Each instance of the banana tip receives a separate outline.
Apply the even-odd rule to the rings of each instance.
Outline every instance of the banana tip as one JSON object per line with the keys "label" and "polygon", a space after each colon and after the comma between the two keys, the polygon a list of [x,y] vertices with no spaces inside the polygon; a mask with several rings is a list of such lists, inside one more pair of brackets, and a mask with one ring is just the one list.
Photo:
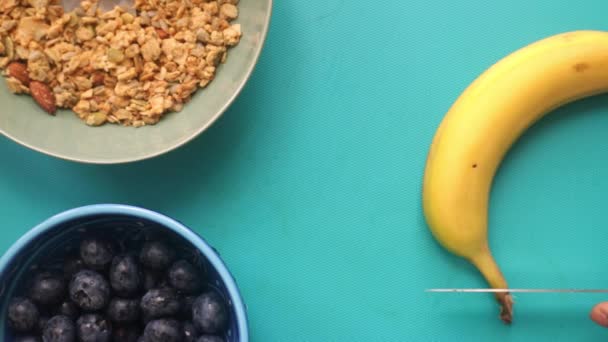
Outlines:
{"label": "banana tip", "polygon": [[513,310],[513,300],[511,294],[506,293],[508,294],[502,294],[502,296],[499,296],[498,299],[499,302],[501,307],[500,313],[500,317],[503,322],[508,325],[512,324]]}

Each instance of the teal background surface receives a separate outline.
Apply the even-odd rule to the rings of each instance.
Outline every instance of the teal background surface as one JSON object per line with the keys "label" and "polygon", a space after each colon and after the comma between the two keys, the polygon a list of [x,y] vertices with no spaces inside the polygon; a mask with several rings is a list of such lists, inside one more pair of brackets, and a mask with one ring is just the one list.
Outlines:
{"label": "teal background surface", "polygon": [[[0,251],[5,251],[23,232],[55,213],[81,205],[112,202],[142,206],[171,216],[194,228],[218,249],[237,279],[249,308],[252,341],[600,341],[608,339],[608,330],[597,327],[587,318],[590,308],[608,295],[586,294],[521,294],[516,297],[515,320],[510,328],[501,324],[491,294],[427,294],[425,287],[483,287],[487,286],[470,265],[440,249],[428,232],[421,213],[420,188],[426,153],[437,126],[456,97],[478,74],[511,51],[552,34],[575,29],[608,29],[608,2],[599,0],[415,1],[277,0],[267,44],[255,73],[236,103],[209,131],[187,146],[154,160],[118,166],[90,166],[61,161],[28,150],[5,139],[0,139]],[[600,96],[564,107],[536,125],[513,148],[498,173],[490,202],[490,242],[496,257],[512,287],[608,288],[608,139],[608,96]]]}

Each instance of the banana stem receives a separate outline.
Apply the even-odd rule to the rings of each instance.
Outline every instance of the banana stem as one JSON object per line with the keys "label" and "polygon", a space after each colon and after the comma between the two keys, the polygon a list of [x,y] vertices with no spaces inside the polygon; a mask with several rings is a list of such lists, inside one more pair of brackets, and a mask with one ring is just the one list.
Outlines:
{"label": "banana stem", "polygon": [[[508,287],[507,283],[503,275],[488,248],[470,260],[477,267],[491,287],[497,289],[507,289]],[[503,292],[504,293],[495,293],[495,296],[501,307],[500,314],[500,318],[507,324],[511,324],[513,312],[513,300],[511,294]]]}

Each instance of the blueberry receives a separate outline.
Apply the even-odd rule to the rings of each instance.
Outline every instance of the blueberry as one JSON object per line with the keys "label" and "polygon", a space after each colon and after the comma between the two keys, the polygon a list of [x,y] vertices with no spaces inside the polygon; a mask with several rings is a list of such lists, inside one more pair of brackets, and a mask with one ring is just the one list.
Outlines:
{"label": "blueberry", "polygon": [[172,287],[184,293],[193,294],[200,290],[203,280],[199,270],[190,263],[184,260],[181,260],[174,263],[168,271],[168,280]]}
{"label": "blueberry", "polygon": [[134,325],[127,325],[123,326],[113,326],[112,333],[113,338],[112,340],[116,342],[137,342],[140,335],[141,335],[141,331],[139,327]]}
{"label": "blueberry", "polygon": [[111,341],[112,333],[110,322],[100,315],[98,314],[84,314],[76,322],[76,328],[78,340],[82,342],[107,342]]}
{"label": "blueberry", "polygon": [[78,257],[73,256],[65,259],[63,267],[64,277],[66,279],[69,281],[75,274],[86,267],[83,261]]}
{"label": "blueberry", "polygon": [[144,332],[144,341],[149,342],[182,342],[182,331],[179,322],[175,320],[169,319],[159,319],[149,322],[146,326]]}
{"label": "blueberry", "polygon": [[40,338],[40,337],[28,335],[29,336],[19,336],[15,338],[14,342],[39,342],[43,341]]}
{"label": "blueberry", "polygon": [[88,237],[83,240],[80,245],[80,256],[86,265],[95,270],[105,270],[112,260],[114,247],[112,247],[112,243],[105,239],[94,237]]}
{"label": "blueberry", "polygon": [[180,316],[182,319],[189,320],[192,318],[192,306],[196,298],[196,296],[186,296],[181,298],[181,305]]}
{"label": "blueberry", "polygon": [[215,334],[221,332],[226,328],[228,320],[228,312],[223,300],[217,293],[210,291],[199,296],[193,303],[193,322],[196,328],[202,333]]}
{"label": "blueberry", "polygon": [[153,289],[149,291],[142,297],[140,305],[144,319],[151,319],[165,317],[171,317],[177,315],[180,309],[180,300],[175,290],[170,288],[162,288],[158,289]]}
{"label": "blueberry", "polygon": [[188,321],[182,323],[183,335],[184,339],[182,340],[185,342],[195,342],[198,335],[194,326],[192,322]]}
{"label": "blueberry", "polygon": [[169,248],[166,244],[160,241],[149,241],[144,244],[141,250],[140,255],[140,261],[144,266],[153,270],[163,270],[170,266],[174,259],[175,258],[175,254],[173,250]]}
{"label": "blueberry", "polygon": [[135,299],[126,299],[114,297],[110,302],[107,309],[107,315],[110,320],[114,322],[129,322],[136,321],[140,318],[140,313],[139,300]]}
{"label": "blueberry", "polygon": [[113,258],[109,275],[111,285],[113,290],[124,296],[128,296],[137,292],[141,286],[142,282],[142,278],[139,265],[134,257],[130,255],[121,255]]}
{"label": "blueberry", "polygon": [[8,320],[10,327],[19,332],[28,332],[33,330],[36,328],[39,318],[39,313],[38,309],[34,303],[28,299],[21,297],[16,297],[10,301],[8,312]]}
{"label": "blueberry", "polygon": [[44,342],[72,342],[76,340],[76,334],[74,324],[69,318],[65,316],[59,315],[51,318],[46,325],[43,332],[43,338],[42,336]]}
{"label": "blueberry", "polygon": [[96,311],[105,307],[109,301],[110,293],[110,286],[103,276],[96,272],[88,270],[82,270],[75,275],[70,283],[69,290],[71,300],[75,303],[82,309],[86,311]]}
{"label": "blueberry", "polygon": [[195,341],[198,342],[223,342],[225,341],[221,338],[217,336],[213,335],[202,335]]}
{"label": "blueberry", "polygon": [[59,304],[65,296],[66,288],[66,284],[63,277],[53,272],[49,272],[45,271],[36,275],[33,279],[29,291],[29,297],[36,303],[42,305],[52,305]]}
{"label": "blueberry", "polygon": [[63,315],[68,317],[74,320],[79,316],[79,310],[78,306],[74,303],[70,301],[64,301],[64,302],[60,304],[56,311],[57,316],[58,315]]}

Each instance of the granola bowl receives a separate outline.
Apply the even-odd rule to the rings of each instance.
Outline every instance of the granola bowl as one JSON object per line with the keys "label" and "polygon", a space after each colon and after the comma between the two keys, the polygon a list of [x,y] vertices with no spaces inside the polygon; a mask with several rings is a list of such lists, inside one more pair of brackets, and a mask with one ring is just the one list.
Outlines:
{"label": "granola bowl", "polygon": [[[26,3],[45,4],[42,8],[22,7],[18,1],[0,1],[0,71],[4,77],[0,81],[0,133],[25,147],[55,157],[72,161],[97,164],[118,164],[148,159],[171,151],[189,142],[210,127],[226,110],[240,93],[255,68],[267,36],[272,10],[272,0],[219,0],[215,1],[191,0],[183,9],[184,2],[134,0],[137,10],[116,8],[110,12],[88,7],[96,1],[84,1],[82,7],[63,13],[58,0],[43,0]],[[165,9],[154,8],[162,3]]]}

